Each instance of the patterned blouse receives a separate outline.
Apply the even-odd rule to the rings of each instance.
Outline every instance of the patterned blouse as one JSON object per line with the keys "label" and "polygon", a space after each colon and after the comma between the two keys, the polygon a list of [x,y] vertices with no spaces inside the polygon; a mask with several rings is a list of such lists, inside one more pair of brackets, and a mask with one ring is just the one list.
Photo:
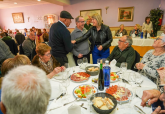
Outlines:
{"label": "patterned blouse", "polygon": [[[137,35],[136,33],[135,36],[140,37],[141,36],[141,32],[138,28],[136,31],[137,31]],[[134,28],[132,31],[131,30],[129,35],[131,36],[134,32],[135,34],[135,30]]]}
{"label": "patterned blouse", "polygon": [[150,50],[143,56],[143,60],[142,58],[141,63],[145,64],[145,65],[142,70],[141,70],[138,72],[145,76],[152,80],[152,81],[158,85],[160,84],[159,75],[156,69],[160,68],[161,67],[165,67],[165,53],[161,55],[157,56],[156,56],[152,54],[154,50]]}
{"label": "patterned blouse", "polygon": [[[127,32],[124,28],[122,32],[121,31],[122,35],[122,36],[127,35]],[[118,30],[117,31],[115,35],[116,36],[120,36],[120,29]]]}

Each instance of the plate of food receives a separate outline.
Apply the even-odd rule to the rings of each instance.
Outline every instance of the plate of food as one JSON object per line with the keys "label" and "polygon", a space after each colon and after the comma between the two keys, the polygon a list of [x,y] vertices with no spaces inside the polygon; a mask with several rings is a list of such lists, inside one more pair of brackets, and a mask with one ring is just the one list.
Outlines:
{"label": "plate of food", "polygon": [[96,94],[92,96],[90,100],[91,100],[92,104],[93,107],[95,111],[101,114],[108,114],[112,112],[116,107],[117,106],[117,102],[115,98],[111,95],[106,93],[96,93]]}
{"label": "plate of food", "polygon": [[118,81],[120,76],[115,72],[111,72],[110,81],[110,82],[114,83],[112,82],[117,82]]}
{"label": "plate of food", "polygon": [[83,82],[88,81],[88,80],[90,76],[90,75],[85,72],[79,72],[72,74],[70,77],[70,79],[74,82],[79,83]]}
{"label": "plate of food", "polygon": [[[118,102],[122,101],[120,102],[125,103],[129,101],[128,97],[132,96],[132,92],[128,89],[124,87],[120,87],[120,88],[119,90],[117,85],[112,85],[112,86],[106,89],[106,93],[110,94],[116,98],[117,102]],[[121,96],[123,97],[120,97],[122,93],[123,94],[125,94]],[[126,91],[126,95],[125,93]]]}
{"label": "plate of food", "polygon": [[85,91],[93,92],[93,94],[97,93],[97,91],[98,91],[96,87],[92,85],[93,86],[91,86],[87,84],[82,84],[84,85],[80,85],[74,88],[73,90],[73,94],[76,99],[77,97],[82,99],[80,100],[88,100],[86,98]]}

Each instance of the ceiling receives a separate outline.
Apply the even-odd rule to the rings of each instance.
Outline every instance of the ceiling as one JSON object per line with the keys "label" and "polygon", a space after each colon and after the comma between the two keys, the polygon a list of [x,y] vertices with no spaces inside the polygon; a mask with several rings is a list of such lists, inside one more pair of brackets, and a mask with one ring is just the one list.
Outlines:
{"label": "ceiling", "polygon": [[[63,6],[66,5],[70,5],[70,0],[43,0],[39,1],[35,0],[0,0],[0,9],[3,9],[16,7],[20,7],[33,5],[46,4],[50,3],[59,5]],[[18,4],[13,4],[16,3]]]}

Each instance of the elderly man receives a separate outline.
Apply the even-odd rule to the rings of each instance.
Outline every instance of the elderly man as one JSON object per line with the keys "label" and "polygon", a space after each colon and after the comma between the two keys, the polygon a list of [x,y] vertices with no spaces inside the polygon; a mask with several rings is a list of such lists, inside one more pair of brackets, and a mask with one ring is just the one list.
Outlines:
{"label": "elderly man", "polygon": [[26,66],[20,66],[15,68],[8,72],[8,73],[4,78],[2,84],[2,90],[0,108],[1,106],[1,111],[5,114],[45,114],[49,100],[51,92],[51,87],[45,72],[42,70],[34,66],[28,65],[24,65]]}
{"label": "elderly man", "polygon": [[[80,59],[84,57],[87,57],[88,61],[89,64],[90,62],[90,53],[89,53],[90,51],[89,44],[88,40],[85,40],[85,41],[78,44],[75,44],[72,53],[73,51],[73,57],[75,61],[76,65],[78,65],[77,63],[77,59]],[[79,16],[75,18],[76,26],[74,30],[71,34],[71,39],[74,40],[80,37],[84,34],[85,34],[87,30],[84,28],[84,18],[81,16]]]}
{"label": "elderly man", "polygon": [[131,69],[132,66],[134,62],[135,58],[135,52],[131,45],[132,45],[132,41],[133,42],[131,37],[129,36],[124,36],[120,38],[118,42],[118,46],[115,47],[108,58],[107,59],[107,60],[112,61],[114,58],[117,62],[116,66],[120,67],[120,66],[122,62],[127,62],[127,68],[130,69]]}
{"label": "elderly man", "polygon": [[34,32],[31,32],[28,38],[23,42],[22,47],[25,55],[29,57],[30,61],[31,60],[31,56],[33,51],[35,47],[36,46],[34,40],[35,42],[35,36]]}
{"label": "elderly man", "polygon": [[51,49],[51,53],[55,58],[59,63],[60,61],[61,66],[62,66],[66,63],[68,63],[68,59],[66,55],[70,52],[72,51],[73,45],[71,43],[71,36],[69,30],[68,31],[67,26],[68,28],[71,22],[71,18],[72,20],[73,18],[70,13],[66,11],[62,11],[60,14],[60,20],[56,23],[53,24],[50,29],[49,34],[49,46],[50,46],[52,50]]}

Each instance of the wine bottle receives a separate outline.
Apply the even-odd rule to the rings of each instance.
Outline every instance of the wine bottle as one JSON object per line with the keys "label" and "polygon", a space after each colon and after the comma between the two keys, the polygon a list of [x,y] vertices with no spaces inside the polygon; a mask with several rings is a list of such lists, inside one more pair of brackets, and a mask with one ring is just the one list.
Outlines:
{"label": "wine bottle", "polygon": [[102,60],[100,60],[100,70],[98,80],[98,89],[101,91],[105,90],[104,89],[104,80],[103,71],[102,64]]}

